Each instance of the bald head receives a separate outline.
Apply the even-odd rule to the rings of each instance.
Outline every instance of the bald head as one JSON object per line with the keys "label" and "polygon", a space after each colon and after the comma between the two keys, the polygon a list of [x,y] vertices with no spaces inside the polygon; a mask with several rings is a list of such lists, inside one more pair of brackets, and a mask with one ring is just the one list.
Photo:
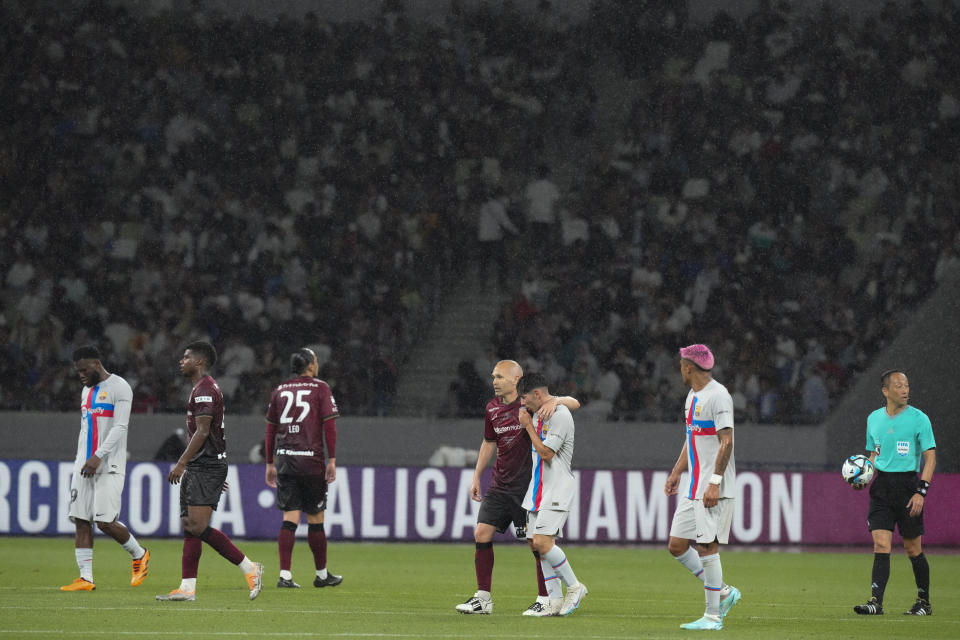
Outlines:
{"label": "bald head", "polygon": [[502,367],[510,375],[515,375],[522,378],[523,372],[521,365],[517,362],[513,360],[502,360],[496,364],[495,370]]}
{"label": "bald head", "polygon": [[495,395],[508,404],[514,401],[517,396],[516,386],[523,373],[522,367],[516,361],[510,360],[502,360],[496,364],[492,373],[492,381]]}

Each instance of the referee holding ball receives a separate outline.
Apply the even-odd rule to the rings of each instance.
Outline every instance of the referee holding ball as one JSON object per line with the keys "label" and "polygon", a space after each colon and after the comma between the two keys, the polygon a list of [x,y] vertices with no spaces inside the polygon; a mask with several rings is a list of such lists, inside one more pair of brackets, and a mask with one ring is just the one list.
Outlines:
{"label": "referee holding ball", "polygon": [[[886,399],[886,406],[873,411],[867,418],[866,448],[878,473],[871,485],[868,524],[874,542],[874,560],[872,574],[872,597],[865,603],[854,607],[855,613],[863,615],[880,615],[884,613],[882,605],[885,588],[889,578],[891,545],[894,526],[898,527],[907,554],[911,561],[918,592],[917,600],[906,615],[931,615],[929,566],[922,549],[921,537],[924,532],[923,519],[924,504],[936,464],[935,440],[928,415],[909,404],[909,382],[904,372],[890,369],[881,375],[881,391]],[[917,473],[922,470],[919,480]]]}

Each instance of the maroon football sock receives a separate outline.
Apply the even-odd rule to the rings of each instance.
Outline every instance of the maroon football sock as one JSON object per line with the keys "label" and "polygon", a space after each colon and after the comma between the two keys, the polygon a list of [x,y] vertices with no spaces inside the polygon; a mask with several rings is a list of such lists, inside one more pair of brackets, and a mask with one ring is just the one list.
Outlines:
{"label": "maroon football sock", "polygon": [[494,559],[493,542],[478,543],[476,543],[475,562],[478,590],[491,592],[492,574],[494,563]]}
{"label": "maroon football sock", "polygon": [[317,524],[309,524],[307,540],[315,561],[315,568],[318,570],[325,569],[327,562],[327,540],[324,528],[323,523]]}
{"label": "maroon football sock", "polygon": [[224,534],[220,531],[211,527],[207,527],[200,537],[204,541],[217,551],[219,554],[235,565],[239,565],[243,560],[245,556],[232,542],[229,537]]}
{"label": "maroon football sock", "polygon": [[202,552],[202,541],[193,535],[185,534],[183,542],[182,559],[182,578],[187,579],[196,578],[198,574],[198,568],[200,559]]}
{"label": "maroon football sock", "polygon": [[535,559],[538,587],[538,595],[545,597],[549,595],[545,584],[540,555],[538,552],[533,552]]}
{"label": "maroon football sock", "polygon": [[291,566],[292,551],[295,543],[295,534],[296,524],[291,522],[284,521],[278,536],[279,562],[281,570],[289,571]]}

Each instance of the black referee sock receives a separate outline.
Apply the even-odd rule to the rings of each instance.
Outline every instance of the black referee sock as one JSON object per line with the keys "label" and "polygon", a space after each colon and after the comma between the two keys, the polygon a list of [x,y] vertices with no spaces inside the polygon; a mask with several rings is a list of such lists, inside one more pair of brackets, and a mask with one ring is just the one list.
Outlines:
{"label": "black referee sock", "polygon": [[918,592],[918,598],[922,599],[928,602],[930,601],[929,592],[929,584],[930,580],[929,573],[929,565],[924,553],[921,552],[919,555],[910,558],[914,574]]}
{"label": "black referee sock", "polygon": [[871,584],[872,595],[878,602],[882,604],[886,585],[889,579],[890,569],[890,553],[875,553],[872,574],[872,586]]}

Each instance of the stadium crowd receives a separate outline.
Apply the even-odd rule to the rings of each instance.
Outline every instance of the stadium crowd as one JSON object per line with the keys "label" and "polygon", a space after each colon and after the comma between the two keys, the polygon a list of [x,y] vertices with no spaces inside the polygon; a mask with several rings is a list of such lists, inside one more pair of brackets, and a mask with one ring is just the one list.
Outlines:
{"label": "stadium crowd", "polygon": [[[960,210],[956,151],[960,135],[958,44],[960,15],[952,4],[935,15],[920,1],[907,8],[891,3],[859,23],[825,5],[817,14],[793,13],[788,3],[764,3],[741,24],[720,13],[704,28],[690,27],[669,2],[630,20],[617,20],[644,3],[611,3],[604,23],[623,63],[622,77],[640,79],[635,104],[617,141],[599,150],[591,171],[555,200],[556,227],[549,239],[563,249],[535,253],[543,260],[519,265],[525,271],[515,297],[503,307],[495,334],[496,354],[517,354],[526,370],[546,370],[549,379],[565,381],[559,391],[587,400],[583,412],[607,419],[673,420],[683,390],[674,347],[696,339],[712,344],[719,355],[716,376],[731,387],[739,420],[764,423],[815,422],[822,419],[854,378],[891,339],[947,269],[957,269]],[[517,197],[517,210],[530,205]]]}
{"label": "stadium crowd", "polygon": [[288,352],[309,343],[322,356],[321,374],[334,388],[344,414],[389,413],[396,384],[398,362],[474,237],[468,221],[481,175],[494,182],[536,145],[537,122],[562,74],[556,64],[563,39],[532,18],[487,12],[453,13],[443,25],[410,24],[398,3],[386,3],[375,23],[331,23],[309,13],[302,20],[238,18],[202,9],[140,17],[107,2],[3,4],[0,8],[5,100],[0,145],[2,270],[3,408],[72,409],[78,395],[69,355],[78,344],[100,342],[110,366],[124,373],[134,389],[136,410],[180,410],[185,392],[175,368],[181,346],[197,336],[209,336],[222,352],[217,376],[233,411],[262,411],[272,385],[285,374]]}
{"label": "stadium crowd", "polygon": [[[0,5],[4,110],[0,111],[0,237],[2,373],[0,408],[73,409],[78,395],[70,355],[76,346],[96,341],[134,389],[136,410],[182,410],[185,384],[175,370],[180,347],[196,337],[210,337],[222,354],[216,372],[231,411],[262,411],[292,348],[312,344],[345,415],[391,413],[400,365],[464,262],[479,257],[477,219],[493,199],[528,239],[558,248],[504,259],[516,289],[492,336],[493,351],[544,373],[604,419],[672,419],[681,391],[674,348],[693,339],[714,345],[742,419],[764,422],[818,419],[936,283],[938,273],[957,266],[958,15],[954,9],[888,8],[860,23],[829,9],[802,15],[765,3],[742,24],[720,14],[708,25],[692,24],[670,3],[647,3],[659,12],[620,19],[631,3],[608,0],[581,24],[568,24],[546,1],[531,15],[506,7],[453,8],[442,24],[408,21],[400,2],[388,2],[373,23],[332,23],[310,13],[302,19],[234,17],[207,10],[142,16],[106,3]],[[615,145],[599,142],[592,169],[573,184],[551,183],[546,138],[595,136],[598,98],[589,70],[606,55],[623,61],[622,77],[641,80],[632,114]]]}

